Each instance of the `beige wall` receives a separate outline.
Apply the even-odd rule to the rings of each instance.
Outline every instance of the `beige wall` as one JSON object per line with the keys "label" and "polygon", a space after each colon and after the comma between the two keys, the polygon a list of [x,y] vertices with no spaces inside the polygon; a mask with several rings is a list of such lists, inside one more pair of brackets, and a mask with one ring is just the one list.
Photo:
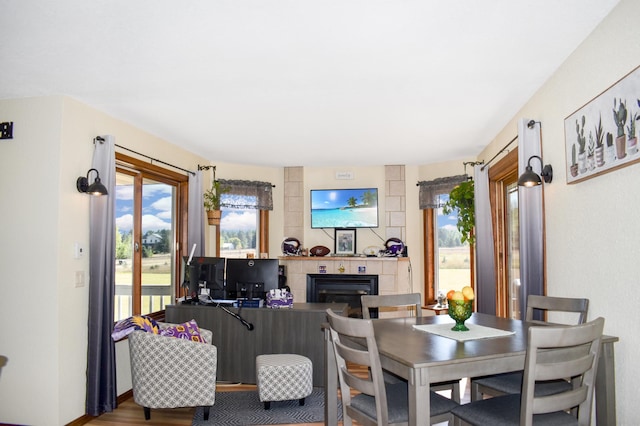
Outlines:
{"label": "beige wall", "polygon": [[[619,425],[634,425],[639,422],[635,408],[637,379],[640,375],[640,366],[634,359],[640,347],[640,335],[634,326],[633,307],[640,303],[638,288],[638,250],[640,198],[640,163],[576,184],[566,185],[564,119],[602,92],[640,64],[640,26],[637,21],[640,14],[640,2],[633,0],[622,0],[609,16],[505,127],[479,158],[490,158],[517,133],[517,120],[523,117],[534,119],[542,123],[543,156],[546,163],[552,163],[554,170],[553,182],[545,186],[545,207],[548,294],[559,296],[577,296],[590,298],[590,320],[602,315],[606,320],[604,333],[618,336],[620,341],[616,346],[617,413]],[[603,120],[612,119],[610,111],[603,111]],[[635,104],[637,93],[629,101],[628,105]]]}

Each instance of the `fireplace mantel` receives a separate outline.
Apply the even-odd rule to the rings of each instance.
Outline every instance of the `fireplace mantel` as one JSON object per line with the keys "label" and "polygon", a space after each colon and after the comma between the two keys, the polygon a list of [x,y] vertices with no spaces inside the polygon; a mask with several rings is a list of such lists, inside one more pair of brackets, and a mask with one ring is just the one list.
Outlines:
{"label": "fireplace mantel", "polygon": [[280,264],[285,266],[286,283],[290,288],[294,296],[294,301],[307,301],[306,286],[308,274],[317,274],[324,270],[326,274],[355,274],[378,275],[379,289],[379,294],[389,294],[408,293],[421,290],[414,289],[411,280],[410,265],[410,258],[406,257],[313,257],[291,256],[282,256],[278,258]]}

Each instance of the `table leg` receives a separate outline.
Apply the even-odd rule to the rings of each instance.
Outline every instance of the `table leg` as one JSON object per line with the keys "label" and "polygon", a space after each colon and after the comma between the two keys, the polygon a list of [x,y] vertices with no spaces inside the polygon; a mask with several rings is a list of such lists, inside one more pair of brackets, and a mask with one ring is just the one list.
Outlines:
{"label": "table leg", "polygon": [[325,425],[330,426],[337,426],[338,422],[338,414],[337,393],[338,383],[337,370],[335,356],[330,339],[330,332],[328,327],[324,328],[325,350],[325,359],[324,363],[325,371],[325,407],[324,411],[325,419]]}
{"label": "table leg", "polygon": [[422,368],[418,369],[412,369],[409,380],[409,426],[430,425],[430,386],[429,373],[427,368]]}
{"label": "table leg", "polygon": [[595,389],[596,417],[596,424],[600,426],[615,425],[616,423],[615,373],[614,352],[614,342],[603,342],[602,344],[600,356],[598,364]]}

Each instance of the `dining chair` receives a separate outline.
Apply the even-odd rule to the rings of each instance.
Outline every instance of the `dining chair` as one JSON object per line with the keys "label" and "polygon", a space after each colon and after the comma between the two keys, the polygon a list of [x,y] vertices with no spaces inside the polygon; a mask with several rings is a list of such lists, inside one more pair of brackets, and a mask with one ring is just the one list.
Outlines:
{"label": "dining chair", "polygon": [[[509,394],[471,402],[452,409],[454,424],[460,426],[466,424],[474,426],[495,425],[518,425],[529,426],[533,424],[540,425],[590,425],[594,387],[603,331],[604,319],[600,317],[590,322],[569,326],[534,326],[529,328],[527,338],[527,348],[523,378],[522,392],[518,394]],[[563,378],[568,376],[572,378],[573,386],[558,394],[542,396],[535,393],[536,382]],[[577,417],[571,412],[577,410]]]}
{"label": "dining chair", "polygon": [[[409,419],[408,404],[408,387],[406,382],[386,383],[383,378],[381,364],[374,332],[373,322],[369,319],[360,319],[341,316],[327,308],[330,337],[336,360],[342,405],[344,426],[352,426],[353,419],[365,426],[396,424],[407,424]],[[459,404],[432,391],[430,391],[430,402],[431,424],[452,421],[451,410]],[[348,368],[348,365],[366,367],[371,372],[365,377]],[[356,339],[360,344],[354,344],[352,339]]]}
{"label": "dining chair", "polygon": [[[371,319],[374,312],[380,313],[380,308],[396,308],[396,312],[408,314],[411,316],[422,317],[422,304],[421,299],[422,297],[420,293],[408,293],[406,294],[380,295],[365,295],[361,296],[362,313],[364,319]],[[460,403],[460,382],[457,380],[431,384],[431,389],[438,391],[444,390],[451,391],[451,398],[458,403]],[[389,372],[382,371],[386,381],[392,383],[402,380]]]}
{"label": "dining chair", "polygon": [[[527,305],[525,317],[525,321],[531,323],[539,325],[550,325],[554,323],[534,319],[534,313],[539,312],[545,313],[554,312],[561,312],[578,313],[577,324],[586,323],[589,300],[584,298],[570,298],[533,295],[529,295],[527,299]],[[522,371],[500,374],[471,379],[471,401],[482,399],[484,395],[496,396],[520,393],[522,385]],[[568,380],[556,380],[539,383],[536,389],[536,395],[548,395],[558,393],[570,387]]]}
{"label": "dining chair", "polygon": [[407,294],[379,295],[365,295],[361,296],[361,301],[363,317],[365,319],[372,319],[372,313],[376,313],[380,314],[380,308],[389,307],[395,308],[399,313],[404,315],[406,312],[411,316],[422,317],[421,300],[421,293],[409,293]]}

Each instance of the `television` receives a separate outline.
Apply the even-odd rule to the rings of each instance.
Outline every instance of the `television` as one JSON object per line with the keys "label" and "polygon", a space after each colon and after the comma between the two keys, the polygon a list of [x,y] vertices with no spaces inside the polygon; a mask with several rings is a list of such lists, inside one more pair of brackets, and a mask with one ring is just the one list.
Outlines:
{"label": "television", "polygon": [[184,284],[188,289],[187,296],[196,300],[201,288],[205,288],[209,290],[209,296],[214,299],[225,299],[225,284],[224,280],[225,266],[225,258],[217,257],[193,257],[187,266],[188,256],[183,257]]}
{"label": "television", "polygon": [[227,259],[226,272],[226,290],[228,299],[266,299],[266,295],[270,290],[279,288],[279,261],[276,259]]}
{"label": "television", "polygon": [[361,188],[359,189],[319,189],[311,190],[310,194],[311,216],[311,228],[373,228],[378,227],[378,188]]}

